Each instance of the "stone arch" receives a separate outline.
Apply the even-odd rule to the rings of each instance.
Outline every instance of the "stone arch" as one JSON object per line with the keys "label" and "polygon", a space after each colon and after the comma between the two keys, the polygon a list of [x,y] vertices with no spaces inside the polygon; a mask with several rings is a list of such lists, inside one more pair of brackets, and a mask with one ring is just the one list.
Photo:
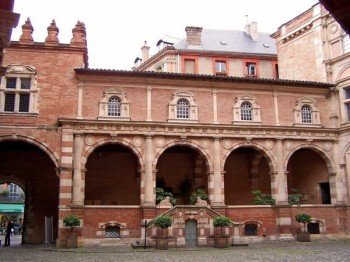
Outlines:
{"label": "stone arch", "polygon": [[329,175],[330,174],[335,174],[335,171],[334,164],[331,159],[330,155],[326,152],[320,147],[316,145],[302,144],[300,144],[292,149],[286,157],[284,161],[284,166],[286,173],[287,171],[287,169],[288,163],[293,154],[300,149],[309,149],[320,155],[323,160],[324,160],[328,170]]}
{"label": "stone arch", "polygon": [[105,145],[110,144],[118,144],[124,146],[132,151],[136,157],[138,161],[141,170],[145,169],[144,168],[144,162],[141,154],[139,150],[138,150],[128,141],[120,139],[102,139],[89,147],[85,152],[83,155],[82,159],[82,163],[85,169],[85,167],[88,159],[91,154],[98,148]]}
{"label": "stone arch", "polygon": [[335,82],[340,82],[338,81],[342,80],[342,78],[343,74],[347,71],[349,71],[348,73],[350,74],[350,65],[346,65],[348,66],[343,67],[339,72],[337,75]]}
{"label": "stone arch", "polygon": [[348,142],[343,149],[341,153],[341,160],[344,161],[340,163],[342,164],[346,163],[346,155],[350,148],[350,142]]}
{"label": "stone arch", "polygon": [[244,142],[241,142],[232,147],[232,148],[226,152],[222,159],[222,164],[221,169],[224,169],[225,163],[230,154],[237,149],[242,147],[254,149],[261,153],[262,153],[268,164],[271,172],[275,172],[277,170],[277,166],[275,160],[275,159],[269,151],[264,147],[257,143],[253,142],[252,142],[248,144]]}
{"label": "stone arch", "polygon": [[6,141],[15,141],[27,143],[31,144],[37,147],[47,154],[48,156],[52,161],[55,166],[56,169],[60,168],[59,167],[58,155],[57,152],[52,153],[51,151],[45,143],[35,140],[35,138],[27,136],[19,135],[13,135],[11,136],[1,136],[0,139],[0,143]]}
{"label": "stone arch", "polygon": [[7,183],[11,183],[16,184],[21,187],[24,192],[25,188],[25,184],[24,186],[23,181],[21,181],[14,177],[11,177],[11,179],[0,179],[0,184]]}
{"label": "stone arch", "polygon": [[191,141],[179,141],[173,140],[175,141],[170,142],[162,147],[156,154],[153,161],[153,165],[154,169],[156,168],[158,161],[161,155],[168,149],[174,146],[187,146],[197,151],[203,155],[201,156],[204,156],[208,172],[212,172],[212,162],[210,157],[207,151],[197,144]]}

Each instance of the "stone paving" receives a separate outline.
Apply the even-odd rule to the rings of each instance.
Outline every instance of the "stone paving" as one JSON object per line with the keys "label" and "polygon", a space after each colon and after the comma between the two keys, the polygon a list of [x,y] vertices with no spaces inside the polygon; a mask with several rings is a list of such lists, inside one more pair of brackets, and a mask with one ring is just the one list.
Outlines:
{"label": "stone paving", "polygon": [[225,249],[205,248],[199,248],[189,249],[181,248],[170,249],[166,251],[160,251],[152,249],[142,250],[144,249],[134,250],[128,246],[85,247],[76,249],[61,249],[51,246],[44,246],[14,245],[10,247],[0,247],[0,261],[29,261],[93,261],[189,261],[194,262],[199,261],[203,262],[208,261],[306,261],[350,261],[350,240],[317,240],[310,243],[286,242],[270,242],[251,244],[248,246],[236,246]]}

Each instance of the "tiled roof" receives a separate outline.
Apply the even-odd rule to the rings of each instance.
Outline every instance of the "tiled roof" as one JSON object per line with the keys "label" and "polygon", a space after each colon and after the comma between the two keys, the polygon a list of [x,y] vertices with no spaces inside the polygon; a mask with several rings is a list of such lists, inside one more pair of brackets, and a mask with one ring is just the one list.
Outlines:
{"label": "tiled roof", "polygon": [[[265,33],[259,33],[259,37],[257,41],[252,40],[252,38],[243,31],[233,30],[223,30],[203,29],[201,37],[201,46],[200,50],[207,51],[234,52],[242,53],[261,54],[268,54],[275,55],[277,54],[275,40],[269,34]],[[175,48],[180,50],[187,49],[186,39],[184,39],[175,44]]]}
{"label": "tiled roof", "polygon": [[304,81],[281,79],[253,78],[245,77],[218,76],[213,75],[195,74],[171,73],[162,72],[146,71],[132,71],[122,70],[102,69],[80,68],[76,68],[75,70],[77,74],[86,75],[120,76],[135,77],[174,79],[178,80],[211,81],[234,82],[261,83],[259,84],[271,84],[287,86],[300,86],[309,87],[328,88],[333,87],[336,85],[322,82]]}

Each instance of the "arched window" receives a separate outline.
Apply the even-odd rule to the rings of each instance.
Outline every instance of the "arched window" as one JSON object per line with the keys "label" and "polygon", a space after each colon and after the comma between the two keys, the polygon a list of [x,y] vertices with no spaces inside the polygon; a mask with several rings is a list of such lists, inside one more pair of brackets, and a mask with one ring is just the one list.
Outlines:
{"label": "arched window", "polygon": [[108,100],[108,116],[121,116],[121,99],[115,95]]}
{"label": "arched window", "polygon": [[303,105],[301,108],[301,117],[302,123],[312,123],[312,111],[310,106],[308,105]]}
{"label": "arched window", "polygon": [[246,121],[252,121],[252,105],[248,102],[245,102],[241,103],[241,108],[240,106],[241,114],[241,120]]}
{"label": "arched window", "polygon": [[244,225],[244,235],[247,236],[257,236],[258,234],[258,225],[254,223],[248,223]]}
{"label": "arched window", "polygon": [[119,226],[109,225],[105,227],[105,238],[120,238],[120,228]]}
{"label": "arched window", "polygon": [[189,119],[190,117],[189,113],[190,105],[187,99],[179,99],[177,103],[177,118],[185,119]]}

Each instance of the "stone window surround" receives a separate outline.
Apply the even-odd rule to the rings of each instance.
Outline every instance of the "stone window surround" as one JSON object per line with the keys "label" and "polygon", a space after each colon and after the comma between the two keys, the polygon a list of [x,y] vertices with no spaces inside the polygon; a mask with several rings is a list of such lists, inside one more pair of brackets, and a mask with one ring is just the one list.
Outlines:
{"label": "stone window surround", "polygon": [[[130,121],[130,115],[129,117],[130,107],[130,102],[127,100],[125,92],[121,91],[117,89],[113,89],[112,90],[108,90],[104,92],[103,91],[103,96],[99,102],[99,114],[98,119],[101,120],[126,121]],[[117,97],[120,99],[121,103],[121,107],[120,116],[109,116],[108,113],[108,103],[111,97]]]}
{"label": "stone window surround", "polygon": [[[316,106],[316,102],[314,99],[310,98],[302,98],[297,100],[296,105],[293,110],[294,114],[294,126],[298,126],[303,127],[307,126],[312,127],[321,127],[320,119],[320,115],[319,111]],[[311,114],[312,122],[310,123],[303,123],[302,120],[302,115],[301,108],[304,106],[309,106],[311,109]]]}
{"label": "stone window surround", "polygon": [[[262,124],[261,120],[261,116],[260,107],[256,102],[256,98],[252,96],[246,95],[241,95],[243,96],[236,97],[235,100],[233,107],[233,124]],[[252,120],[241,120],[241,106],[243,102],[247,102],[251,104],[252,108]]]}
{"label": "stone window surround", "polygon": [[[197,105],[194,100],[193,94],[188,92],[180,91],[174,93],[172,99],[169,103],[168,108],[168,122],[174,122],[193,123],[198,123],[198,114]],[[178,101],[181,99],[186,99],[189,103],[189,118],[177,118],[177,107]]]}
{"label": "stone window surround", "polygon": [[[2,79],[0,87],[0,113],[3,114],[34,115],[38,115],[38,94],[39,90],[37,86],[37,73],[35,69],[29,66],[23,65],[9,65],[7,68],[7,73]],[[16,94],[15,101],[15,111],[4,111],[5,99],[5,94],[7,93],[6,84],[6,78],[16,78],[17,82],[16,89],[11,89],[10,92]],[[19,94],[22,93],[29,94],[29,108],[27,112],[19,112]],[[19,82],[18,78],[31,78],[31,85],[29,89],[21,89],[19,85],[20,81]]]}

